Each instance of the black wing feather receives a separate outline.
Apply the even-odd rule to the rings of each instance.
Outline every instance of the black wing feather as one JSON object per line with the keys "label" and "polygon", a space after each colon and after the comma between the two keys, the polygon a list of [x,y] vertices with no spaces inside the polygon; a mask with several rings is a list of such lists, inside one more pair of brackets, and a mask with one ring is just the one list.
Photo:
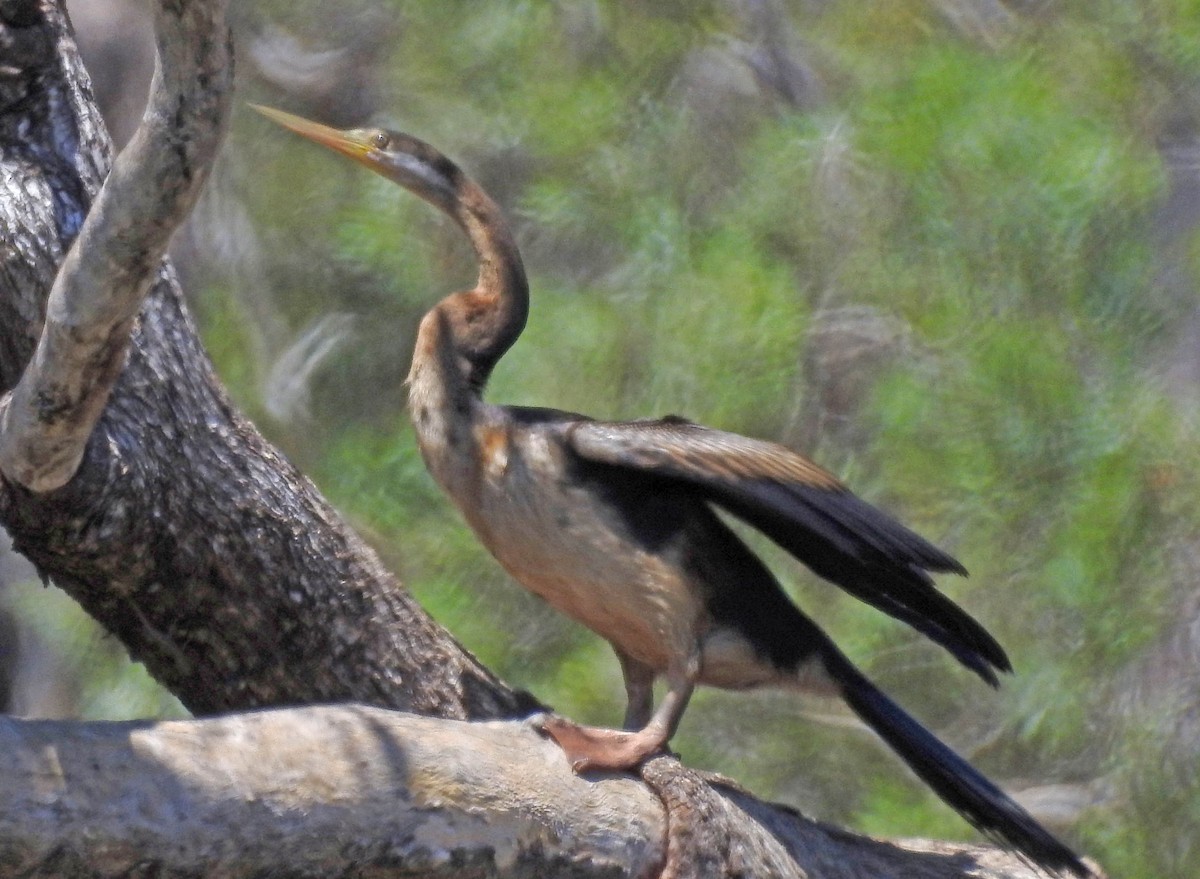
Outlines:
{"label": "black wing feather", "polygon": [[847,490],[833,476],[805,458],[779,445],[706,428],[675,417],[656,421],[614,422],[579,421],[567,426],[566,437],[571,449],[586,459],[688,482],[701,489],[709,500],[757,528],[823,578],[926,635],[991,684],[997,684],[994,670],[1012,670],[1004,650],[980,624],[936,589],[928,572],[967,573],[955,559]]}
{"label": "black wing feather", "polygon": [[1002,648],[983,627],[935,587],[927,571],[963,571],[956,562],[851,493],[765,482],[734,487],[710,487],[713,501],[753,525],[816,573],[863,601],[905,623],[947,649],[958,660],[994,687],[998,683],[993,668],[1008,672],[1012,668]]}

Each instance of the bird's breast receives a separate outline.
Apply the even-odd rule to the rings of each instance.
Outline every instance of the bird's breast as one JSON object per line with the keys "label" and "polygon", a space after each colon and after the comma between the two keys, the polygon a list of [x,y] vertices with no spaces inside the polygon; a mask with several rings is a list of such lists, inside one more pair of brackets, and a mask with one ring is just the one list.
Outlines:
{"label": "bird's breast", "polygon": [[476,485],[454,497],[471,526],[514,579],[564,613],[611,641],[619,649],[661,670],[694,649],[704,615],[701,595],[673,554],[677,547],[666,541],[650,547],[638,539],[620,506],[572,473],[567,453],[552,432],[529,431],[510,424],[492,423],[476,428]]}

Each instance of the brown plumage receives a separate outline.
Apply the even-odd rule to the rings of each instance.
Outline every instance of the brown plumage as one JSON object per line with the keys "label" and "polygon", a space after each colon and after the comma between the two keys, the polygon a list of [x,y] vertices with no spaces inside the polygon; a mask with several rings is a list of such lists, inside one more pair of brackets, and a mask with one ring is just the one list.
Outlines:
{"label": "brown plumage", "polygon": [[[966,572],[954,559],[854,495],[818,465],[779,445],[702,427],[673,416],[655,421],[601,422],[568,412],[488,405],[481,394],[494,365],[521,334],[528,312],[528,287],[519,251],[499,209],[483,190],[437,150],[405,134],[377,129],[337,131],[281,112],[258,108],[277,122],[380,173],[449,214],[469,237],[480,265],[476,286],[443,299],[421,320],[408,384],[413,423],[426,466],[488,549],[519,583],[611,642],[622,666],[628,695],[625,730],[588,728],[552,715],[543,728],[560,744],[575,768],[631,768],[668,743],[697,683],[734,689],[770,685],[839,696],[954,808],[987,833],[998,835],[1045,866],[1089,875],[1082,863],[1005,795],[868,682],[820,629],[795,607],[762,563],[713,511],[718,507],[754,525],[824,578],[927,635],[991,684],[1011,665],[987,631],[935,588],[929,572]],[[668,692],[655,710],[651,684],[665,677]]]}

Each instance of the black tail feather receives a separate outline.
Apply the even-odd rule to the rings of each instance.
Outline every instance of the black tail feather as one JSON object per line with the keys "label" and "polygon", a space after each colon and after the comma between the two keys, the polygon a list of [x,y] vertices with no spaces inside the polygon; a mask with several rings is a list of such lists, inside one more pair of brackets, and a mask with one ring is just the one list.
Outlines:
{"label": "black tail feather", "polygon": [[868,680],[842,655],[831,644],[825,657],[826,668],[839,685],[846,701],[858,716],[876,732],[939,797],[985,834],[1001,839],[1042,867],[1058,873],[1066,871],[1080,877],[1095,876],[1076,855],[995,785],[922,726]]}
{"label": "black tail feather", "polygon": [[963,574],[965,570],[958,562],[888,516],[845,490],[833,491],[759,480],[739,483],[736,492],[731,489],[718,492],[717,503],[735,515],[745,519],[810,568],[814,573],[916,629],[942,646],[992,686],[998,685],[995,671],[1010,672],[1012,667],[1002,647],[985,628],[938,590],[927,571],[946,571]]}

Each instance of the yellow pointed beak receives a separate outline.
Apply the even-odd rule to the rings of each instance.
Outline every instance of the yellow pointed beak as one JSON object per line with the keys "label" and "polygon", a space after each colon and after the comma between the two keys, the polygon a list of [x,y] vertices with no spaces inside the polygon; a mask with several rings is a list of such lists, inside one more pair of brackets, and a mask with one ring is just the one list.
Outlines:
{"label": "yellow pointed beak", "polygon": [[378,164],[371,158],[374,148],[370,141],[368,132],[361,130],[339,130],[272,108],[251,103],[250,107],[280,125],[308,139],[370,166]]}

